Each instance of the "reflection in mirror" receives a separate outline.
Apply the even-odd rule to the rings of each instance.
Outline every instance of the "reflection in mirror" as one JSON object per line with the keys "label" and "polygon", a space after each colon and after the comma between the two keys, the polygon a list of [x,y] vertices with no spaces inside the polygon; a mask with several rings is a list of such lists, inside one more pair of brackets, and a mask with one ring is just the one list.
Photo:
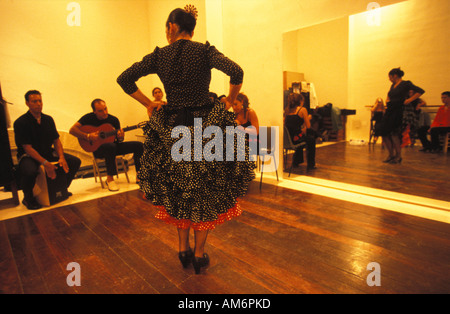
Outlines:
{"label": "reflection in mirror", "polygon": [[[387,74],[392,68],[401,67],[405,72],[404,80],[410,80],[426,91],[421,98],[428,104],[423,110],[429,113],[432,120],[441,103],[440,94],[448,89],[448,75],[450,68],[448,60],[449,40],[442,40],[449,37],[448,0],[432,0],[432,4],[416,0],[411,0],[380,8],[379,23],[370,23],[366,12],[291,31],[283,34],[283,50],[284,100],[292,92],[309,93],[309,100],[305,104],[312,120],[312,127],[317,133],[316,158],[317,169],[308,172],[305,164],[301,164],[289,173],[293,152],[289,152],[285,165],[285,177],[294,180],[326,180],[442,200],[450,201],[450,189],[447,185],[449,165],[446,155],[422,153],[420,141],[416,138],[415,145],[402,148],[403,160],[402,164],[390,165],[382,163],[388,154],[379,139],[377,144],[368,143],[371,132],[371,109],[376,99],[380,97],[385,100],[391,84]],[[314,92],[312,96],[311,85]]]}

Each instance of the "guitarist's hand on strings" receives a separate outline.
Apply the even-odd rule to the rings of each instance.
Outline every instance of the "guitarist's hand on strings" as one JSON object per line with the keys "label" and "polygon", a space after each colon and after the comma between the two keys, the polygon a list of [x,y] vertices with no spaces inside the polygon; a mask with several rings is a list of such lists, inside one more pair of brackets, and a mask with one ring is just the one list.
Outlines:
{"label": "guitarist's hand on strings", "polygon": [[89,133],[88,138],[90,142],[94,142],[98,140],[99,138],[99,136],[100,132],[98,131],[93,132]]}
{"label": "guitarist's hand on strings", "polygon": [[117,140],[120,142],[124,141],[124,134],[125,136],[123,129],[121,129],[117,131]]}

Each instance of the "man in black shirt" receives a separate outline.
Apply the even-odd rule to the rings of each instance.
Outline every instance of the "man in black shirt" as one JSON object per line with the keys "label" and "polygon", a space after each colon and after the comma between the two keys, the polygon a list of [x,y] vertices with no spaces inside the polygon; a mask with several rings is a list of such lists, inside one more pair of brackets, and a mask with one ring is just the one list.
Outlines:
{"label": "man in black shirt", "polygon": [[115,191],[119,190],[113,176],[117,174],[115,159],[117,155],[133,154],[136,171],[137,173],[140,168],[140,159],[143,153],[143,144],[138,141],[133,141],[123,142],[124,138],[124,133],[121,128],[119,119],[112,115],[108,114],[107,106],[104,100],[98,99],[94,99],[91,104],[93,112],[87,114],[80,118],[72,127],[69,132],[77,138],[93,143],[95,148],[95,143],[100,143],[99,131],[89,132],[82,130],[83,126],[100,127],[106,124],[110,124],[114,129],[118,130],[114,142],[102,143],[94,152],[94,156],[97,158],[104,158],[107,170],[107,178],[106,183],[110,191]]}
{"label": "man in black shirt", "polygon": [[[52,162],[57,162],[64,170],[67,175],[67,187],[69,187],[73,179],[81,164],[81,160],[74,156],[64,153],[63,149],[55,123],[52,117],[42,113],[42,97],[39,91],[31,90],[25,94],[26,105],[29,107],[29,111],[17,119],[14,124],[15,139],[18,151],[20,181],[24,194],[23,204],[32,210],[41,208],[41,206],[36,200],[33,195],[33,190],[41,163],[45,168],[47,176],[52,179],[56,179],[56,167]],[[66,197],[71,195],[69,192]]]}

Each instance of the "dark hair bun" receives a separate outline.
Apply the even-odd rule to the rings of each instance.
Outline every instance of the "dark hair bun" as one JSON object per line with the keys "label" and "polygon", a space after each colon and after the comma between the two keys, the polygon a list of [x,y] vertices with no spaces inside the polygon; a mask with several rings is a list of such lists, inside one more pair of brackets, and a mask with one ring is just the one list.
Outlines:
{"label": "dark hair bun", "polygon": [[395,68],[390,71],[389,74],[390,75],[396,75],[401,78],[402,77],[404,76],[404,71],[401,70],[400,67],[399,68]]}
{"label": "dark hair bun", "polygon": [[179,26],[180,32],[186,32],[190,34],[194,31],[196,24],[196,18],[194,14],[189,11],[189,12],[180,8],[177,8],[170,13],[166,23],[166,27],[168,27],[169,23],[176,24]]}

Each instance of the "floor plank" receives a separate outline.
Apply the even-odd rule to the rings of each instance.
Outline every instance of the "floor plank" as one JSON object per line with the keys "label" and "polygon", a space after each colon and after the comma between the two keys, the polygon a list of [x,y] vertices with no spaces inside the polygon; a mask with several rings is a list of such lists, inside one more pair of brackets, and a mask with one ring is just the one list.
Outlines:
{"label": "floor plank", "polygon": [[[420,152],[421,146],[407,147],[402,149],[403,160],[401,164],[387,164],[382,162],[387,156],[387,150],[380,145],[352,145],[347,142],[341,142],[334,144],[317,148],[316,157],[317,169],[310,171],[306,171],[306,163],[297,168],[292,168],[291,179],[298,175],[305,175],[340,182],[407,194],[442,200],[450,202],[450,184],[448,184],[448,174],[450,170],[450,159],[447,154],[440,153],[436,154]],[[291,164],[292,154],[289,154],[287,163],[288,171]],[[288,172],[284,175],[288,176]]]}
{"label": "floor plank", "polygon": [[[155,219],[156,208],[142,199],[140,191],[127,192],[7,220],[0,222],[0,276],[2,293],[83,293],[212,294],[245,293],[260,294],[363,293],[448,293],[450,289],[450,225],[425,219],[265,184],[259,191],[259,182],[253,182],[248,194],[240,201],[244,212],[240,217],[218,227],[209,234],[206,249],[211,258],[211,266],[199,275],[195,275],[192,267],[182,269],[177,257],[178,240],[175,228]],[[69,262],[78,262],[81,268],[81,287],[69,287],[66,283]],[[381,287],[369,287],[366,282],[369,272],[366,265],[376,261],[381,267]]]}

